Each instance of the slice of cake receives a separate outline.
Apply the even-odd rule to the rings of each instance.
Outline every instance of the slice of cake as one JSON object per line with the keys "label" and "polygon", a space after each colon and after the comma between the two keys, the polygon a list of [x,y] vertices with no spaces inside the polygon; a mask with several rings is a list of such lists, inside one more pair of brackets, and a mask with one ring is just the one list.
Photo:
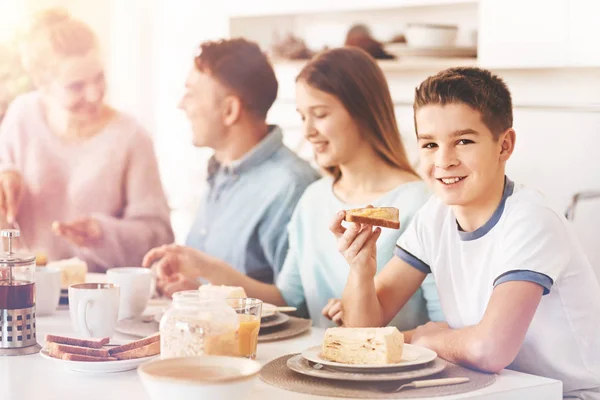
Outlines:
{"label": "slice of cake", "polygon": [[198,290],[200,292],[208,292],[212,291],[218,293],[224,293],[227,298],[246,298],[247,296],[243,287],[233,286],[219,285],[215,285],[207,284],[205,285],[201,285]]}
{"label": "slice of cake", "polygon": [[403,334],[395,327],[373,328],[345,328],[344,327],[327,329],[323,343],[321,357],[331,361],[348,364],[359,364],[380,365],[397,363],[401,361],[404,342]]}
{"label": "slice of cake", "polygon": [[88,271],[88,267],[86,262],[78,258],[73,258],[69,259],[66,259],[49,262],[46,266],[49,268],[61,269],[61,289],[68,289],[69,286],[74,284],[85,283],[85,278]]}
{"label": "slice of cake", "polygon": [[352,209],[346,210],[345,220],[348,222],[353,222],[385,227],[396,229],[400,229],[399,214],[399,209],[392,207],[380,207],[376,208],[368,207],[370,208]]}

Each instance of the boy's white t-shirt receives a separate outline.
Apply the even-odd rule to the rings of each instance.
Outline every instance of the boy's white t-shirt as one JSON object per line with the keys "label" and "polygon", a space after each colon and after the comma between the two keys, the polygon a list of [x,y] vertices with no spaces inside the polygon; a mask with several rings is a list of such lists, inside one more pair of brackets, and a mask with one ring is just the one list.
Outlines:
{"label": "boy's white t-shirt", "polygon": [[590,265],[565,218],[550,207],[540,193],[514,184],[507,177],[501,203],[486,225],[472,232],[461,231],[450,208],[434,196],[418,211],[410,225],[397,242],[396,255],[421,271],[432,272],[436,282],[444,315],[451,328],[458,329],[479,323],[482,319],[494,287],[508,281],[524,280],[534,282],[544,287],[544,294],[526,335],[524,342],[516,358],[509,368],[528,373],[562,380],[565,393],[583,389],[592,389],[585,398],[600,399],[600,286]]}

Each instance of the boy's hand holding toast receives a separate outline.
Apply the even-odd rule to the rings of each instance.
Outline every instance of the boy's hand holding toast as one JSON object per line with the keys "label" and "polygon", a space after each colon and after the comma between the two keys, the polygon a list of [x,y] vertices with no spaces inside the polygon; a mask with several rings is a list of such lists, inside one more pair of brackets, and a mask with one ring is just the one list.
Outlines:
{"label": "boy's hand holding toast", "polygon": [[[381,233],[380,226],[398,229],[400,225],[398,217],[398,210],[390,207],[380,208],[375,208],[371,206],[361,209],[355,209],[338,212],[330,225],[330,229],[334,234],[337,240],[338,249],[342,254],[354,272],[374,278],[377,268],[377,258],[376,243]],[[342,225],[342,221],[353,222],[346,228]]]}

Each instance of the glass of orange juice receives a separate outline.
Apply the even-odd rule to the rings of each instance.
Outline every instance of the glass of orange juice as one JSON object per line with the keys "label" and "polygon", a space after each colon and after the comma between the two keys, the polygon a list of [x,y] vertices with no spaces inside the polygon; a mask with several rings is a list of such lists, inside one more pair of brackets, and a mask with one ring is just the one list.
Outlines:
{"label": "glass of orange juice", "polygon": [[255,359],[256,356],[262,309],[263,301],[253,298],[231,298],[226,300],[230,306],[235,310],[239,317],[238,344],[239,355],[246,358]]}

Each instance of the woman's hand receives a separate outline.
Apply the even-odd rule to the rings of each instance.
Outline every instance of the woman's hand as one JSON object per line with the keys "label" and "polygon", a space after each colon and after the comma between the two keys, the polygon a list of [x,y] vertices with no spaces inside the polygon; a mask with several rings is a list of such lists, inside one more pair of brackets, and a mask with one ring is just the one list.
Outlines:
{"label": "woman's hand", "polygon": [[15,221],[22,198],[24,186],[24,181],[20,172],[13,170],[9,170],[0,173],[0,212],[6,219],[9,224],[11,224]]}
{"label": "woman's hand", "polygon": [[341,299],[332,298],[328,302],[326,306],[322,309],[322,315],[335,323],[339,326],[343,326],[343,305]]}
{"label": "woman's hand", "polygon": [[378,227],[374,229],[371,225],[365,224],[351,223],[347,229],[342,226],[342,222],[345,218],[345,211],[339,211],[331,223],[330,228],[331,232],[335,235],[337,242],[338,250],[344,257],[354,272],[370,277],[374,277],[377,269],[376,242],[381,233],[381,228]]}
{"label": "woman's hand", "polygon": [[103,236],[102,226],[97,220],[91,217],[87,217],[81,219],[69,222],[61,222],[55,221],[52,225],[52,229],[55,235],[62,237],[78,247],[93,247],[98,245]]}

